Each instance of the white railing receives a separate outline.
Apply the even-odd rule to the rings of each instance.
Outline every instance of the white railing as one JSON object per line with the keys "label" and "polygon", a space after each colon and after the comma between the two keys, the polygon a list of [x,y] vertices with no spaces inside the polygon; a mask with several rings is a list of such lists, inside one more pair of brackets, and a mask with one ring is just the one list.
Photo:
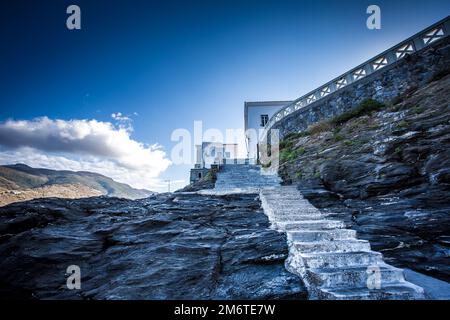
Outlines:
{"label": "white railing", "polygon": [[261,137],[267,136],[267,132],[280,120],[298,110],[304,108],[313,103],[351,84],[356,82],[377,71],[404,58],[407,55],[423,49],[434,42],[449,35],[450,31],[450,16],[447,16],[446,18],[438,22],[409,38],[403,41],[389,49],[334,79],[322,86],[306,94],[281,109],[271,117],[265,127]]}

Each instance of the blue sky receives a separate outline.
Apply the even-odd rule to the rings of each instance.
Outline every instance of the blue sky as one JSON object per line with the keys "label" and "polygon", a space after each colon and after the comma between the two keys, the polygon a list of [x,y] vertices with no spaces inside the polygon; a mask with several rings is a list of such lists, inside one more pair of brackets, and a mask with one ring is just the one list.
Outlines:
{"label": "blue sky", "polygon": [[[205,1],[121,1],[79,0],[63,1],[47,0],[43,1],[2,1],[0,16],[0,35],[2,43],[0,65],[0,121],[13,125],[19,120],[32,121],[38,117],[47,117],[52,130],[59,130],[67,125],[52,123],[56,118],[65,121],[92,120],[120,125],[110,114],[119,112],[132,119],[129,141],[123,136],[124,148],[132,141],[148,145],[159,144],[168,157],[175,142],[170,141],[172,130],[179,128],[192,129],[194,120],[203,120],[203,128],[243,128],[243,101],[262,100],[292,100],[444,17],[450,12],[450,2],[437,0],[421,1]],[[96,159],[98,153],[90,154],[83,148],[75,150],[68,148],[57,150],[36,147],[30,143],[24,144],[29,148],[27,152],[17,152],[19,146],[6,142],[0,151],[0,160],[4,163],[14,160],[31,164],[45,164],[47,160],[36,162],[26,156],[38,149],[43,155],[65,158],[72,164],[85,156],[89,157],[93,171],[104,165]],[[189,165],[171,165],[160,167],[152,177],[154,183],[145,187],[162,190],[158,180],[188,180]],[[79,4],[82,14],[82,30],[70,31],[65,27],[66,9],[69,4]],[[382,30],[366,29],[366,7],[374,3],[381,7]],[[112,130],[90,123],[103,138]],[[111,176],[119,179],[123,171],[119,171]],[[66,163],[71,168],[68,162],[58,161],[58,169]],[[124,182],[132,183],[132,174]],[[121,153],[115,149],[111,154]]]}

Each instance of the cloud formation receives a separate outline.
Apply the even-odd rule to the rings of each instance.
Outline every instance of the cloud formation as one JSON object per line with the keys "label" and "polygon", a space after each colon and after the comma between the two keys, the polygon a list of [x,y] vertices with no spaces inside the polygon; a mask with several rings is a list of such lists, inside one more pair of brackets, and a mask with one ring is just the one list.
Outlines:
{"label": "cloud formation", "polygon": [[[134,187],[153,189],[161,184],[158,177],[171,163],[166,154],[158,144],[148,145],[133,140],[130,136],[132,130],[121,125],[115,126],[111,123],[94,120],[53,120],[46,117],[29,120],[10,120],[0,123],[0,144],[2,148],[0,155],[0,162],[4,164],[21,162],[36,167],[42,167],[61,170],[82,170],[100,173],[110,177],[120,182],[127,183]],[[118,118],[124,117],[119,113]]]}

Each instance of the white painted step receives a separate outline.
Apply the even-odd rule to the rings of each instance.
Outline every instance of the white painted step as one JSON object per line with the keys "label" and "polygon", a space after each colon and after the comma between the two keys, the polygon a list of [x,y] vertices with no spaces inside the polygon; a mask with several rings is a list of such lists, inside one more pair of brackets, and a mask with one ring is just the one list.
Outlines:
{"label": "white painted step", "polygon": [[383,263],[382,256],[379,252],[369,252],[361,251],[359,252],[350,252],[328,253],[316,253],[300,254],[305,264],[309,268],[335,268],[350,267],[364,265],[368,266],[371,265],[378,265]]}
{"label": "white painted step", "polygon": [[293,222],[309,220],[321,220],[324,218],[323,215],[319,214],[309,214],[303,215],[297,214],[299,215],[289,214],[285,214],[277,216],[272,216],[274,221],[285,222]]}
{"label": "white painted step", "polygon": [[381,285],[381,289],[355,288],[352,287],[343,289],[331,289],[329,288],[319,289],[317,295],[318,299],[348,300],[399,300],[422,299],[424,298],[423,289],[408,282],[404,281],[393,284]]}
{"label": "white painted step", "polygon": [[[369,242],[356,239],[356,231],[345,229],[344,222],[328,219],[328,214],[323,214],[304,199],[300,192],[294,188],[279,187],[271,190],[261,190],[260,195],[261,203],[273,226],[287,234],[289,249],[289,256],[286,262],[286,268],[293,273],[301,275],[308,290],[311,299],[423,299],[423,289],[405,281],[402,270],[391,266],[383,262],[382,254],[371,251]],[[381,288],[377,290],[369,290],[367,282],[368,278],[373,270],[378,271],[381,278]]]}
{"label": "white painted step", "polygon": [[307,220],[305,221],[301,221],[286,223],[284,227],[285,232],[286,231],[303,230],[310,230],[331,229],[340,229],[345,227],[345,225],[342,221],[334,220]]}
{"label": "white painted step", "polygon": [[356,231],[348,229],[333,229],[331,230],[307,230],[297,231],[287,230],[287,239],[295,243],[296,242],[304,242],[313,241],[311,242],[320,241],[345,240],[350,239],[355,239],[356,235]]}
{"label": "white painted step", "polygon": [[404,281],[403,270],[384,264],[377,266],[361,266],[337,268],[328,268],[308,269],[307,274],[308,272],[309,281],[322,288],[347,288],[351,287],[358,288],[367,288],[368,279],[371,277],[375,279],[374,272],[379,272],[376,277],[377,281],[379,279],[381,284],[392,284],[396,282]]}
{"label": "white painted step", "polygon": [[355,239],[351,239],[349,240],[321,241],[313,242],[294,242],[292,245],[292,249],[304,253],[311,253],[315,252],[318,253],[341,252],[370,251],[370,245],[368,241]]}

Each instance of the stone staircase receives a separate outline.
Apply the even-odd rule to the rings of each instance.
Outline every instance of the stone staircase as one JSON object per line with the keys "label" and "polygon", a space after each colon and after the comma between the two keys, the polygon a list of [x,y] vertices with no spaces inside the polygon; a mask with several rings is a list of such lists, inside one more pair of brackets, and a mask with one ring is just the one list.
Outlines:
{"label": "stone staircase", "polygon": [[216,194],[241,193],[259,193],[263,209],[274,229],[287,234],[289,249],[289,255],[286,261],[286,268],[291,272],[301,276],[308,290],[310,299],[348,299],[352,300],[367,299],[424,299],[424,292],[422,288],[405,280],[403,270],[384,263],[381,253],[372,251],[369,242],[364,240],[357,240],[355,230],[345,229],[345,224],[341,221],[330,219],[309,203],[294,186],[280,186],[281,179],[275,174],[263,174],[261,168],[256,165],[224,165],[218,173],[214,189],[202,192]]}
{"label": "stone staircase", "polygon": [[310,299],[347,299],[351,300],[368,299],[424,299],[423,289],[405,280],[402,269],[396,268],[385,263],[381,254],[377,252],[371,251],[370,244],[364,240],[357,240],[355,230],[345,229],[344,222],[329,219],[307,201],[295,187],[289,186],[279,186],[269,190],[264,188],[259,192],[263,208],[274,228],[287,234],[289,246],[289,256],[286,262],[286,269],[302,277],[308,290]]}
{"label": "stone staircase", "polygon": [[232,164],[234,165],[224,165],[217,174],[217,178],[214,190],[218,192],[254,192],[258,193],[261,188],[270,188],[279,187],[281,180],[277,175],[271,174],[268,172],[265,174],[260,166],[256,165]]}

